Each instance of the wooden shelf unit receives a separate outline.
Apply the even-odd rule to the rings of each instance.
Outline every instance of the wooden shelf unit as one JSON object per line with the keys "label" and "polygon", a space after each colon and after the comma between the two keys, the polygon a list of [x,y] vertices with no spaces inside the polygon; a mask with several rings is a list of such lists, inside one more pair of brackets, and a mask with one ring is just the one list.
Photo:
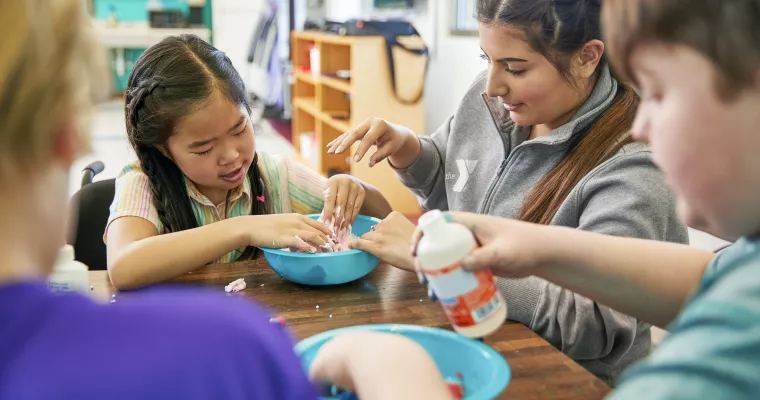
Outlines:
{"label": "wooden shelf unit", "polygon": [[[309,136],[312,146],[316,146],[312,154],[300,154],[315,170],[326,176],[331,173],[348,173],[376,187],[387,197],[394,209],[408,215],[418,215],[421,210],[414,195],[400,183],[386,161],[370,169],[367,164],[373,148],[358,165],[350,162],[356,145],[350,154],[328,155],[325,148],[328,143],[370,117],[379,117],[407,127],[418,134],[424,133],[424,101],[409,105],[399,101],[391,88],[385,44],[383,37],[346,37],[318,32],[291,32],[291,53],[293,65],[293,144],[301,152],[301,135]],[[425,65],[422,57],[394,49],[394,61],[398,93],[405,99],[414,98],[421,88]],[[310,69],[310,50],[313,46],[319,50],[321,76],[314,76]],[[417,37],[400,38],[408,46],[423,46],[422,40]],[[340,70],[350,71],[350,79],[341,79],[334,76]]]}

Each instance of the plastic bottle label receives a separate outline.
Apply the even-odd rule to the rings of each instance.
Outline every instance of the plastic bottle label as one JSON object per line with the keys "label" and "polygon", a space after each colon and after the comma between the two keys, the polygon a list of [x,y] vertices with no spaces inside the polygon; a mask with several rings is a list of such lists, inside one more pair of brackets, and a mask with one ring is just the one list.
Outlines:
{"label": "plastic bottle label", "polygon": [[430,286],[440,301],[449,319],[456,327],[471,327],[487,319],[497,311],[503,302],[502,298],[498,291],[492,273],[488,270],[482,270],[474,272],[470,272],[461,267],[461,263],[456,263],[448,267],[434,271],[424,270]]}
{"label": "plastic bottle label", "polygon": [[48,282],[48,286],[51,291],[58,292],[70,292],[74,291],[74,290],[69,283],[63,282]]}

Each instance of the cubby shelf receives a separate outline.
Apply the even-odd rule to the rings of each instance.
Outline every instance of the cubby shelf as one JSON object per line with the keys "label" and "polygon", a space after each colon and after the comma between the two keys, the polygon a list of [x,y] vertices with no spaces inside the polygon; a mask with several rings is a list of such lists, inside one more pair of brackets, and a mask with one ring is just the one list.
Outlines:
{"label": "cubby shelf", "polygon": [[[415,197],[397,179],[394,172],[386,162],[371,168],[367,165],[368,158],[358,164],[349,162],[351,154],[333,155],[327,154],[325,145],[370,117],[379,117],[407,127],[418,134],[424,133],[424,110],[422,100],[412,105],[398,100],[391,86],[385,43],[383,37],[347,37],[318,32],[291,32],[291,48],[293,64],[293,143],[306,163],[325,176],[335,173],[349,173],[378,188],[389,200],[395,210],[410,215],[419,214],[420,208]],[[394,49],[394,61],[397,91],[402,98],[414,98],[421,88],[425,65],[422,57]],[[312,48],[318,52],[320,73],[316,74],[310,69]],[[424,45],[418,37],[401,38],[407,46]]]}

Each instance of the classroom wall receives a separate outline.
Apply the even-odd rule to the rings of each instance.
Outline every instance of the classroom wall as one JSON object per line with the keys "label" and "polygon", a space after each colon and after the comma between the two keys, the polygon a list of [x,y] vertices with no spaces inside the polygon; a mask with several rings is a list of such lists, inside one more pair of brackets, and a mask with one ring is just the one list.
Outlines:
{"label": "classroom wall", "polygon": [[477,36],[451,36],[450,31],[451,12],[448,2],[438,2],[436,9],[436,23],[433,30],[435,34],[434,53],[432,57],[426,84],[425,93],[426,125],[428,132],[433,132],[455,112],[464,95],[477,75],[487,67],[487,63],[480,58],[481,51]]}
{"label": "classroom wall", "polygon": [[213,8],[214,46],[227,54],[240,74],[247,81],[248,68],[247,59],[250,50],[253,34],[261,16],[268,7],[268,0],[213,0]]}
{"label": "classroom wall", "polygon": [[361,0],[325,0],[325,15],[327,19],[337,21],[342,21],[366,15],[366,7]]}

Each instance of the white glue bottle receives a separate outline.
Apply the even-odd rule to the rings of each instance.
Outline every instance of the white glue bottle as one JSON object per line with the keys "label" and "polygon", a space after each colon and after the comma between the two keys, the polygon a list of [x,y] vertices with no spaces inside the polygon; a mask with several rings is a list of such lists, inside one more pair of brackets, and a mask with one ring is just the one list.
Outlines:
{"label": "white glue bottle", "polygon": [[497,287],[491,271],[487,269],[471,272],[464,269],[459,261],[479,246],[472,232],[462,224],[448,222],[441,210],[432,210],[421,216],[418,224],[425,234],[417,245],[416,257],[430,287],[438,298],[455,330],[462,335],[472,338],[481,338],[495,331],[505,322],[507,314],[507,305]]}
{"label": "white glue bottle", "polygon": [[53,271],[48,280],[48,285],[51,290],[55,292],[71,292],[88,293],[89,289],[88,267],[84,264],[75,260],[74,248],[70,245],[66,245],[61,248]]}

